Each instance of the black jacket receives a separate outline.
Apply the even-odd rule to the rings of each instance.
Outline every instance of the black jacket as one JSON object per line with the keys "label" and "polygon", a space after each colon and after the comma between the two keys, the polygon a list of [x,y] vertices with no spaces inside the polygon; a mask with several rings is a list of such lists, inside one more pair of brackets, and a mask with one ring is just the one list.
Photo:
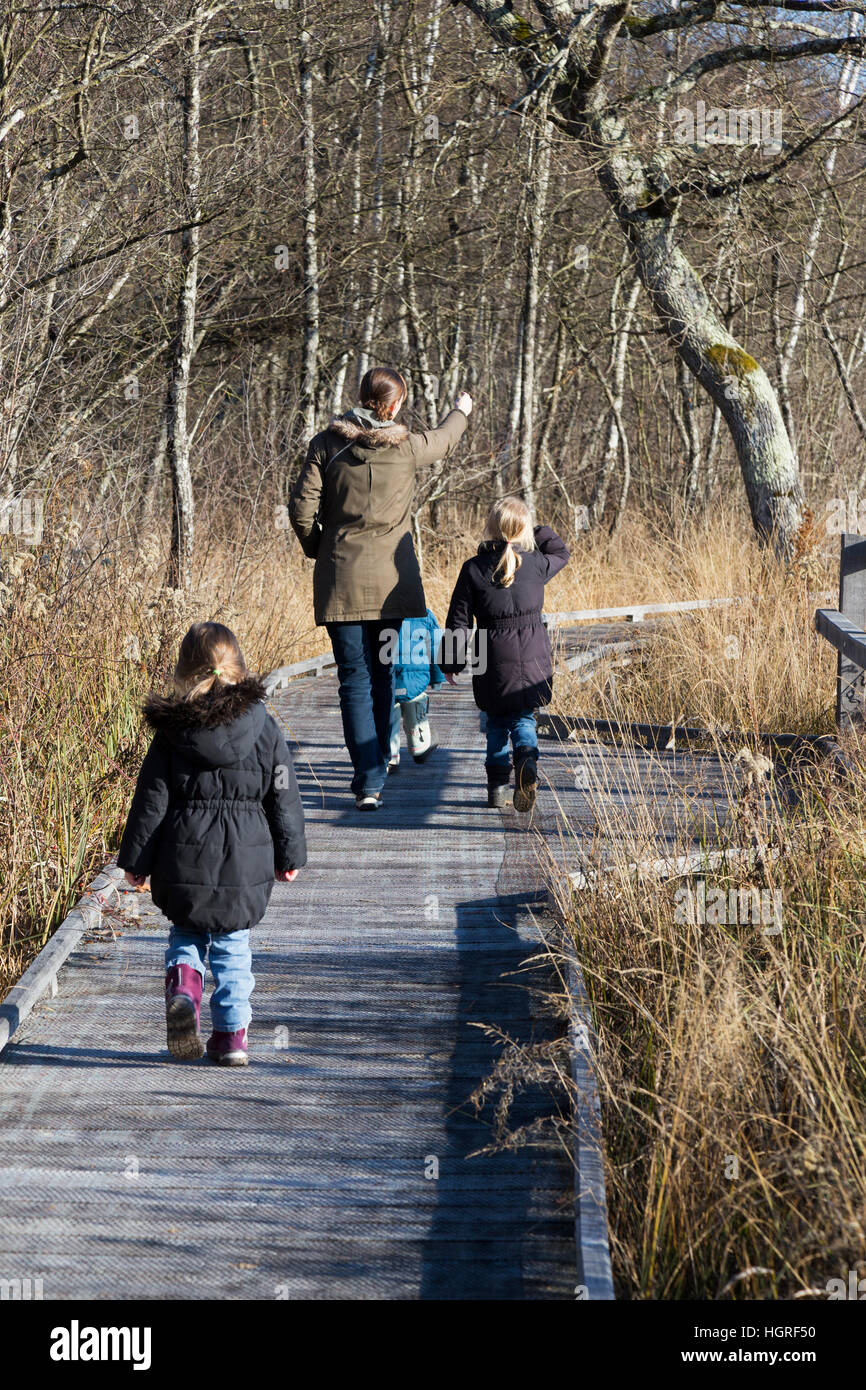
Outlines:
{"label": "black jacket", "polygon": [[542,618],[545,584],[567,563],[570,551],[550,527],[536,527],[535,531],[536,551],[517,550],[522,559],[511,586],[505,587],[492,577],[506,544],[487,540],[480,547],[476,556],[464,563],[454,590],[447,618],[440,665],[443,671],[456,673],[464,668],[459,649],[447,651],[455,633],[469,633],[475,620],[479,631],[474,640],[478,673],[473,675],[473,691],[478,708],[495,715],[511,715],[548,704],[552,692],[553,674],[550,643]]}
{"label": "black jacket", "polygon": [[120,868],[150,878],[153,901],[177,927],[198,932],[223,933],[253,927],[265,913],[276,873],[306,864],[304,817],[290,753],[279,727],[262,702],[266,693],[257,679],[249,678],[192,701],[151,696],[144,706],[145,718],[156,732],[143,763],[117,859]]}

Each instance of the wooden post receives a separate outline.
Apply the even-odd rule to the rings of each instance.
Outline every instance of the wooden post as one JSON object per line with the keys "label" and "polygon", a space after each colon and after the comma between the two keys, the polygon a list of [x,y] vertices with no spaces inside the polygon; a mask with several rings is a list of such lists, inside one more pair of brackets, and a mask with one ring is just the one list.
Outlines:
{"label": "wooden post", "polygon": [[[866,628],[866,537],[846,533],[841,535],[839,612],[862,629]],[[866,672],[839,651],[838,659],[836,721],[839,731],[849,731],[856,725],[862,726],[866,712]]]}

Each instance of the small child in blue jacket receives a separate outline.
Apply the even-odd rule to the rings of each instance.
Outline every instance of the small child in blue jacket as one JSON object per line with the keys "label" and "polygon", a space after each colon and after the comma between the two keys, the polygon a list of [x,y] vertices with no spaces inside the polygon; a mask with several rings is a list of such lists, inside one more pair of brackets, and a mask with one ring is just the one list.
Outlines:
{"label": "small child in blue jacket", "polygon": [[442,685],[446,679],[434,659],[442,636],[436,616],[428,609],[425,616],[405,619],[400,628],[399,647],[394,665],[396,699],[392,715],[389,771],[394,774],[400,767],[400,732],[401,718],[409,751],[416,763],[422,764],[436,745],[428,720],[429,704],[428,689]]}

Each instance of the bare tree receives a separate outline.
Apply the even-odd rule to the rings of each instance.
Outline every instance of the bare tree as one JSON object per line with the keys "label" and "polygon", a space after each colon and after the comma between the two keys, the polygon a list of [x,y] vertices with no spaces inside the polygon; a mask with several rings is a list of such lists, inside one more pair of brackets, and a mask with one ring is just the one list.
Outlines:
{"label": "bare tree", "polygon": [[[787,43],[763,36],[760,42],[727,42],[711,27],[715,6],[677,6],[640,18],[630,16],[628,1],[610,0],[537,0],[538,25],[533,27],[510,7],[491,0],[461,0],[514,62],[526,82],[525,102],[548,92],[550,119],[579,146],[592,166],[634,256],[636,267],[668,339],[719,409],[729,427],[738,456],[755,528],[786,552],[802,519],[802,491],[796,461],[775,392],[763,367],[727,329],[677,238],[675,226],[689,197],[699,193],[706,201],[723,200],[744,183],[771,183],[786,165],[837,122],[819,122],[800,145],[756,170],[727,177],[693,168],[680,180],[670,177],[668,162],[654,153],[646,158],[629,125],[630,114],[664,107],[670,98],[693,91],[704,76],[751,63],[782,63],[863,52],[863,39],[830,33]],[[656,82],[625,76],[619,58],[625,44],[649,44],[656,35],[684,29],[691,31],[703,50],[672,77]]]}

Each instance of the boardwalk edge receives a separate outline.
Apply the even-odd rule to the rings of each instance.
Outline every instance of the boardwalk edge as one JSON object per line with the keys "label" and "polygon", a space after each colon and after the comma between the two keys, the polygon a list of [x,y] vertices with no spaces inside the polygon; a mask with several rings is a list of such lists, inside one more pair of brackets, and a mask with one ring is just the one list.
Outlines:
{"label": "boardwalk edge", "polygon": [[123,879],[123,872],[112,861],[99,873],[83,896],[79,899],[17,982],[8,992],[0,1005],[0,1065],[4,1060],[4,1050],[21,1024],[28,1016],[37,1002],[47,993],[56,994],[58,987],[58,973],[85,933],[99,924],[104,903],[118,893],[118,886]]}
{"label": "boardwalk edge", "polygon": [[615,1299],[610,1256],[600,1103],[592,1059],[595,1031],[588,997],[574,946],[564,930],[559,933],[569,1001],[569,1059],[574,1091],[573,1157],[574,1169],[575,1230],[577,1262],[578,1297],[590,1301],[610,1301]]}

